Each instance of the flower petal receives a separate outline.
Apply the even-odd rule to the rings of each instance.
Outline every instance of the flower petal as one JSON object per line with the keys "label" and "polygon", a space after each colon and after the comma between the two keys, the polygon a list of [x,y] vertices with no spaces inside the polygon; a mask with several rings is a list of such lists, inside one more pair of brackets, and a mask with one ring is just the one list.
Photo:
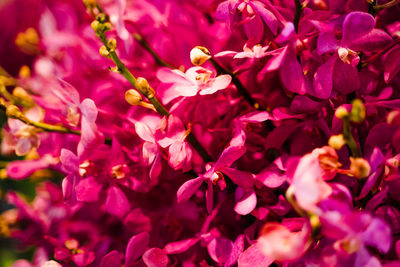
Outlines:
{"label": "flower petal", "polygon": [[143,232],[138,234],[131,237],[127,245],[126,249],[125,258],[125,262],[124,266],[128,267],[135,266],[136,261],[139,259],[146,250],[149,244],[150,236],[151,235],[147,232]]}
{"label": "flower petal", "polygon": [[130,209],[130,204],[124,193],[116,186],[111,186],[108,191],[106,202],[106,208],[107,212],[115,216],[119,217],[123,217]]}
{"label": "flower petal", "polygon": [[193,194],[195,194],[202,184],[204,180],[204,178],[202,177],[197,177],[197,178],[186,181],[178,190],[177,193],[177,202],[180,203],[186,201],[191,198]]}

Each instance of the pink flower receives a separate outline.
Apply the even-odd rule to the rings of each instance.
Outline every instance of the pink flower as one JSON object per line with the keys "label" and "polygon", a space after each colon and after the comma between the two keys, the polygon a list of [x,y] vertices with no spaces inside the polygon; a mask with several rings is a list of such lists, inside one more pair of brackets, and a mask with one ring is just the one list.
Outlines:
{"label": "pink flower", "polygon": [[294,194],[297,204],[304,210],[312,212],[318,212],[319,208],[317,206],[319,202],[329,197],[332,192],[332,188],[324,181],[327,179],[331,179],[336,173],[335,171],[338,166],[338,159],[335,151],[330,147],[324,147],[320,149],[316,149],[311,153],[307,154],[301,158],[294,173],[292,183],[288,190],[287,194]]}
{"label": "pink flower", "polygon": [[213,72],[203,67],[198,66],[190,68],[184,73],[178,69],[172,70],[165,68],[160,69],[157,73],[157,77],[163,84],[159,88],[161,98],[163,102],[167,104],[172,100],[180,96],[187,97],[198,95],[205,95],[212,94],[228,87],[232,79],[230,75],[220,75],[216,77],[213,77]]}
{"label": "pink flower", "polygon": [[185,173],[191,169],[192,162],[192,150],[189,144],[185,140],[191,129],[185,130],[184,126],[181,120],[177,117],[171,114],[168,118],[164,117],[162,120],[160,129],[157,130],[155,134],[158,143],[161,147],[169,149],[168,157],[168,161],[171,167],[175,169],[182,169]]}
{"label": "pink flower", "polygon": [[289,221],[291,228],[301,228],[296,230],[292,230],[286,226],[278,223],[268,223],[264,226],[258,239],[258,245],[262,254],[269,258],[279,262],[293,261],[301,257],[306,251],[310,244],[308,241],[310,237],[310,228],[306,222],[301,223],[295,221],[291,223]]}

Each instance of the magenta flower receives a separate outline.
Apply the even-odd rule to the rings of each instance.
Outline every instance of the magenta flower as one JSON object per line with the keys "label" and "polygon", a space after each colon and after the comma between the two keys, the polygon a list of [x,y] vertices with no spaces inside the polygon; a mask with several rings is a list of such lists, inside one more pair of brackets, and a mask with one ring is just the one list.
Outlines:
{"label": "magenta flower", "polygon": [[313,152],[302,157],[299,162],[293,176],[291,185],[288,190],[287,194],[294,194],[297,204],[304,210],[312,212],[319,212],[318,203],[330,196],[332,192],[332,187],[324,180],[331,179],[336,173],[336,169],[338,165],[338,158],[334,149],[327,147],[313,150]]}
{"label": "magenta flower", "polygon": [[189,180],[182,185],[177,192],[177,203],[185,201],[191,198],[193,194],[195,194],[205,180],[208,186],[206,196],[207,209],[210,213],[213,208],[213,184],[216,184],[223,190],[226,186],[223,174],[226,174],[233,182],[242,187],[249,190],[245,195],[244,192],[239,192],[239,197],[242,203],[235,208],[238,212],[247,214],[254,209],[257,201],[255,197],[255,193],[251,190],[253,185],[253,174],[231,168],[229,167],[244,154],[246,150],[244,146],[245,139],[244,132],[240,130],[237,130],[228,147],[223,151],[218,159],[214,164],[206,166],[207,172],[194,179]]}
{"label": "magenta flower", "polygon": [[342,27],[342,37],[340,43],[335,39],[334,25],[320,23],[316,24],[321,33],[318,39],[318,53],[321,55],[327,53],[334,53],[328,60],[317,69],[314,76],[314,95],[323,98],[329,97],[333,87],[334,88],[345,95],[359,89],[360,85],[359,75],[356,67],[359,63],[360,59],[358,53],[363,52],[371,53],[378,50],[391,42],[391,37],[386,33],[379,29],[374,29],[375,25],[375,20],[370,14],[359,12],[352,12],[345,17]]}
{"label": "magenta flower", "polygon": [[254,45],[258,43],[262,39],[264,32],[264,23],[269,28],[272,34],[276,35],[279,23],[277,17],[281,18],[279,13],[266,1],[248,0],[228,0],[219,4],[216,11],[216,16],[218,20],[225,21],[233,28],[234,26],[243,24],[247,36],[249,40],[248,42]]}

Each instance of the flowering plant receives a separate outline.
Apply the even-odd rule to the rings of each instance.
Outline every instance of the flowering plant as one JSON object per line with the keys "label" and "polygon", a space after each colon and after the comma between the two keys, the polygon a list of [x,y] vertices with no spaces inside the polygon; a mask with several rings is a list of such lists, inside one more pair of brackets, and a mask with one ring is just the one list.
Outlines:
{"label": "flowering plant", "polygon": [[68,266],[145,266],[154,267],[177,266],[400,266],[400,198],[397,190],[400,186],[400,6],[398,1],[344,0],[209,0],[205,1],[155,0],[15,0],[0,2],[0,12],[4,18],[0,33],[0,106],[2,132],[0,162],[0,237],[14,246],[1,244],[0,265],[17,267]]}

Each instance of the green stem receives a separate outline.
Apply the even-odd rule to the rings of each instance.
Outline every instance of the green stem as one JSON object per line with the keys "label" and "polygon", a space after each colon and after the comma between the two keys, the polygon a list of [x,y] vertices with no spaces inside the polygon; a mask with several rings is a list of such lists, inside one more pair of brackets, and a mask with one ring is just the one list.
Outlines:
{"label": "green stem", "polygon": [[396,5],[398,2],[398,0],[392,0],[389,2],[381,5],[377,5],[373,6],[373,9],[377,12],[378,12],[386,8],[389,8]]}
{"label": "green stem", "polygon": [[358,158],[356,157],[361,157],[361,154],[357,144],[353,136],[352,136],[349,118],[347,116],[342,119],[343,123],[343,136],[346,142],[346,143],[350,150],[353,157]]}
{"label": "green stem", "polygon": [[150,53],[156,62],[158,64],[172,69],[176,69],[176,68],[165,61],[154,51],[150,45],[143,36],[137,33],[134,33],[133,36],[134,38],[144,49]]}
{"label": "green stem", "polygon": [[[66,127],[58,125],[54,125],[42,122],[37,122],[33,121],[28,118],[21,112],[19,115],[11,117],[14,119],[16,119],[26,124],[27,125],[32,126],[43,131],[48,132],[69,133],[67,134],[81,135],[81,132],[77,130],[70,129]],[[110,138],[105,138],[104,144],[111,145],[112,141]],[[0,103],[0,109],[6,111],[7,107],[7,105],[3,103]]]}
{"label": "green stem", "polygon": [[262,109],[259,103],[254,99],[241,82],[235,74],[223,68],[212,56],[209,60],[214,67],[218,73],[229,74],[232,78],[232,82],[236,87],[237,88],[239,93],[243,96],[248,103],[256,109]]}

